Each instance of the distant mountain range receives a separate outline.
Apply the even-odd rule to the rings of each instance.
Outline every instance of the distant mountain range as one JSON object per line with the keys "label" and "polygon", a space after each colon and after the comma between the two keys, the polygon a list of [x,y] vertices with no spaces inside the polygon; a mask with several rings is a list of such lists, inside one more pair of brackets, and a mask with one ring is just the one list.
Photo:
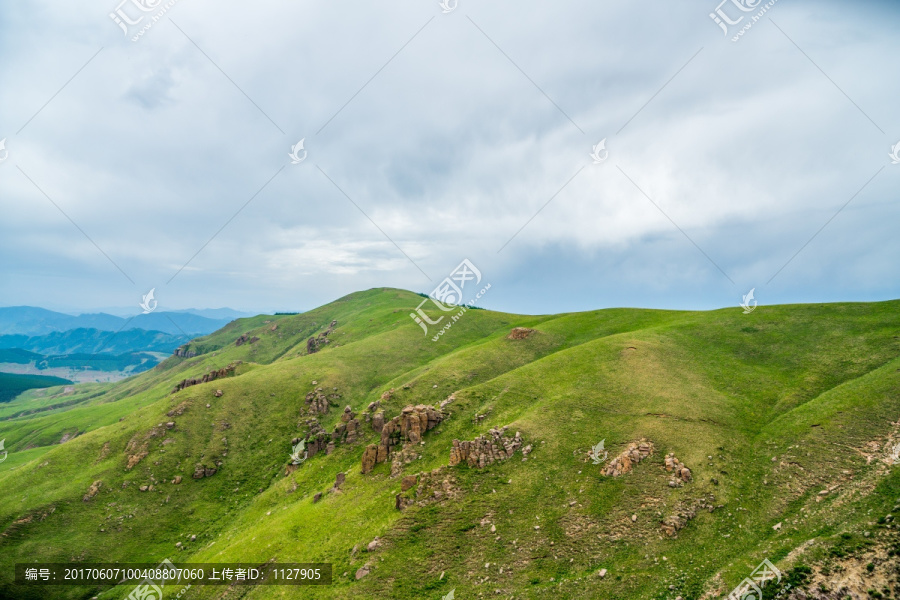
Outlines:
{"label": "distant mountain range", "polygon": [[217,330],[242,314],[227,308],[160,312],[155,312],[128,317],[121,317],[105,313],[83,314],[75,316],[32,306],[0,307],[0,335],[44,336],[51,333],[80,329],[91,329],[110,332],[140,330],[192,337],[207,334]]}
{"label": "distant mountain range", "polygon": [[[18,349],[43,355],[61,355],[77,353],[90,354],[122,354],[132,352],[157,352],[170,353],[189,340],[190,336],[179,334],[175,335],[158,331],[146,331],[139,329],[129,329],[118,332],[112,331],[104,331],[92,328],[79,328],[71,330],[36,336],[20,334],[0,335],[0,349]],[[18,362],[1,360],[0,362]]]}

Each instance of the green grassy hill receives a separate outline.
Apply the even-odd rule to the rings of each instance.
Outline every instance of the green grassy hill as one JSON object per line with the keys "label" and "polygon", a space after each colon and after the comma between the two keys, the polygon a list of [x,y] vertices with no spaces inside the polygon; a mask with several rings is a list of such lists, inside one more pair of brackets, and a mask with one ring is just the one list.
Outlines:
{"label": "green grassy hill", "polygon": [[[0,598],[125,598],[133,588],[17,588],[11,584],[13,564],[26,561],[221,562],[331,562],[335,583],[324,587],[192,587],[181,598],[435,598],[545,598],[691,599],[724,597],[767,558],[810,597],[900,597],[899,539],[893,517],[900,509],[900,468],[892,466],[891,451],[900,441],[900,301],[763,307],[746,316],[737,308],[703,312],[614,309],[563,315],[521,316],[482,310],[467,312],[435,343],[408,316],[422,299],[409,291],[378,289],[350,295],[306,314],[243,318],[187,345],[152,370],[116,384],[77,385],[75,394],[63,395],[60,389],[30,391],[0,408],[0,435],[10,453],[0,472]],[[389,420],[409,405],[444,405],[444,419],[403,452],[412,460],[392,478],[390,460],[362,474],[362,453],[381,438],[363,416],[376,400]],[[330,433],[349,405],[360,422],[360,439],[317,454],[289,473],[292,439],[307,435],[308,395],[318,387],[331,405],[318,421]],[[470,440],[504,425],[532,449],[483,467],[447,466],[454,440]],[[620,477],[601,474],[616,456],[641,439],[653,444],[653,453]],[[691,470],[689,482],[664,469],[669,452]],[[173,392],[180,383],[216,370],[224,376]],[[318,352],[307,354],[307,340],[327,330],[337,322]],[[603,439],[609,456],[598,466],[586,452]],[[400,491],[404,477],[423,473],[410,490]],[[342,471],[347,477],[338,492],[328,492]],[[397,510],[397,494],[412,505]],[[514,327],[534,330],[509,337]]]}

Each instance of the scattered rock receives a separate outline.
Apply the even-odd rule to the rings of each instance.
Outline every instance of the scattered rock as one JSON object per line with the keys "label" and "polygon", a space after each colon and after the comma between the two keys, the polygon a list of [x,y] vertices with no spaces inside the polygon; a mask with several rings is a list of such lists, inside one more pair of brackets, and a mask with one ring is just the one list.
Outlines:
{"label": "scattered rock", "polygon": [[606,568],[603,568],[598,571],[598,575],[600,578],[604,578],[607,574],[607,572],[608,572]]}
{"label": "scattered rock", "polygon": [[367,546],[367,551],[369,552],[373,552],[378,549],[381,545],[381,541],[379,537],[375,537]]}
{"label": "scattered rock", "polygon": [[216,397],[222,397],[224,392],[220,389],[216,389],[218,390],[215,390],[214,395]]}
{"label": "scattered rock", "polygon": [[143,492],[147,492],[149,488],[149,486],[147,485],[143,485],[139,487],[139,491]]}
{"label": "scattered rock", "polygon": [[313,498],[313,503],[316,503],[320,501],[322,497],[323,493],[319,492],[315,494]]}
{"label": "scattered rock", "polygon": [[401,491],[404,492],[413,487],[417,485],[417,478],[414,474],[403,478],[401,485]]}
{"label": "scattered rock", "polygon": [[195,479],[200,479],[206,477],[210,477],[217,472],[217,467],[212,467],[206,466],[203,464],[199,463],[195,465],[195,470],[192,477]]}
{"label": "scattered rock", "polygon": [[365,565],[356,571],[355,576],[356,580],[360,580],[369,574],[370,570],[370,565]]}
{"label": "scattered rock", "polygon": [[169,429],[173,429],[175,426],[175,422],[167,422],[166,424],[166,428]]}
{"label": "scattered rock", "polygon": [[331,491],[337,491],[340,487],[345,481],[346,477],[345,473],[339,472],[336,476],[335,483]]}
{"label": "scattered rock", "polygon": [[172,481],[172,485],[173,484],[177,485],[181,483],[183,479],[181,475],[177,475]]}

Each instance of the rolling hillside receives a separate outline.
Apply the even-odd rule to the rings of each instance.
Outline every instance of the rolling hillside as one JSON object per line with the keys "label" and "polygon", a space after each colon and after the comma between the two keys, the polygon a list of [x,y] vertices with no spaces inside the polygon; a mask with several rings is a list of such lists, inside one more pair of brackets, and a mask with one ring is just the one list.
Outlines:
{"label": "rolling hillside", "polygon": [[[434,343],[409,317],[422,298],[403,290],[379,289],[356,293],[304,314],[243,318],[191,343],[151,370],[121,382],[31,391],[0,407],[0,434],[10,455],[0,466],[0,598],[125,599],[132,587],[16,587],[11,580],[16,562],[249,562],[332,562],[334,583],[317,587],[192,587],[181,598],[400,598],[545,598],[692,599],[724,597],[768,558],[782,575],[763,589],[766,599],[789,583],[795,598],[900,597],[900,538],[894,517],[900,509],[900,470],[891,457],[900,440],[900,302],[765,306],[746,316],[737,308],[706,312],[612,309],[561,315],[527,316],[468,310]],[[297,438],[320,450],[297,466],[288,458]]]}

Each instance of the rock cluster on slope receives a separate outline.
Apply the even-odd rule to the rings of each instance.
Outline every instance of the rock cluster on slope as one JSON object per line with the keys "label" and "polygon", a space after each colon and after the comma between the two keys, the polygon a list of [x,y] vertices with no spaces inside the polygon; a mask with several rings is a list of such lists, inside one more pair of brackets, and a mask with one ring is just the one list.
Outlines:
{"label": "rock cluster on slope", "polygon": [[462,441],[454,439],[450,453],[449,466],[454,466],[464,462],[473,467],[483,468],[497,461],[505,460],[512,457],[515,452],[522,446],[523,441],[518,431],[513,438],[504,435],[509,427],[505,426],[501,428],[492,428],[487,434],[483,434],[470,441]]}
{"label": "rock cluster on slope", "polygon": [[652,442],[642,438],[640,441],[630,443],[625,451],[610,461],[602,471],[603,475],[615,477],[625,474],[631,471],[634,466],[652,454],[654,448]]}
{"label": "rock cluster on slope", "polygon": [[675,457],[674,453],[668,453],[665,458],[665,468],[667,472],[671,472],[677,478],[684,482],[688,482],[692,480],[692,475],[690,470],[680,461]]}
{"label": "rock cluster on slope", "polygon": [[367,447],[362,458],[362,472],[367,473],[373,471],[375,465],[387,461],[396,447],[408,444],[416,444],[420,442],[424,433],[438,425],[444,418],[443,413],[432,406],[420,405],[413,406],[409,405],[404,408],[399,415],[384,423],[380,430],[381,438],[379,444],[372,444]]}
{"label": "rock cluster on slope", "polygon": [[307,341],[307,353],[310,354],[317,352],[321,347],[329,343],[328,335],[332,333],[338,322],[334,319],[326,329],[315,337],[310,337]]}
{"label": "rock cluster on slope", "polygon": [[213,370],[205,374],[199,378],[187,378],[178,383],[172,391],[174,393],[191,386],[211,381],[232,375],[234,372],[236,367],[241,364],[242,361],[237,361],[219,369]]}

